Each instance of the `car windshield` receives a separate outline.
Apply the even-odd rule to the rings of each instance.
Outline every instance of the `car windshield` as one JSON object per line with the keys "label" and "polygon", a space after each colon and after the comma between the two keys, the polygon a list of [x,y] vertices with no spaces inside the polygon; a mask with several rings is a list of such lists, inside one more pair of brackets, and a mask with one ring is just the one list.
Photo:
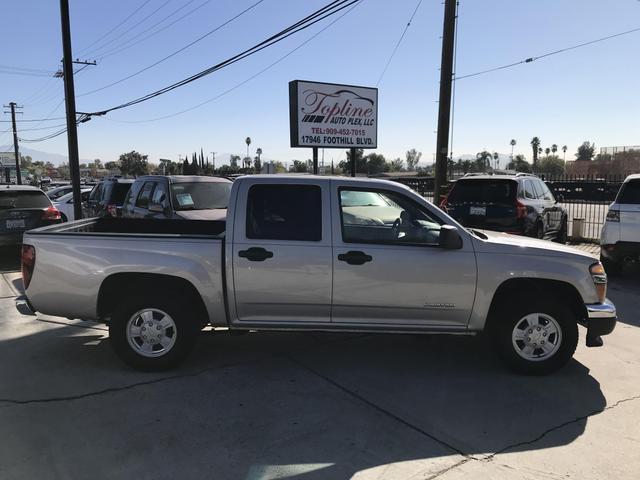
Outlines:
{"label": "car windshield", "polygon": [[448,198],[448,203],[466,203],[471,202],[494,203],[511,203],[515,200],[517,188],[517,183],[509,180],[486,179],[488,180],[458,180],[454,186]]}
{"label": "car windshield", "polygon": [[113,188],[111,203],[118,205],[123,205],[125,197],[129,190],[132,184],[130,183],[116,183]]}
{"label": "car windshield", "polygon": [[175,211],[186,210],[221,209],[227,208],[231,189],[231,183],[223,182],[194,182],[190,183],[179,183],[171,185],[171,191],[173,206]]}
{"label": "car windshield", "polygon": [[43,192],[35,190],[31,191],[6,190],[4,191],[0,191],[0,209],[6,209],[37,208],[48,208],[51,204],[48,198]]}
{"label": "car windshield", "polygon": [[378,206],[391,206],[389,202],[384,197],[377,193],[364,191],[344,190],[340,192],[341,202],[343,207]]}
{"label": "car windshield", "polygon": [[640,181],[633,180],[635,181],[630,181],[624,184],[620,192],[617,202],[621,204],[640,204]]}

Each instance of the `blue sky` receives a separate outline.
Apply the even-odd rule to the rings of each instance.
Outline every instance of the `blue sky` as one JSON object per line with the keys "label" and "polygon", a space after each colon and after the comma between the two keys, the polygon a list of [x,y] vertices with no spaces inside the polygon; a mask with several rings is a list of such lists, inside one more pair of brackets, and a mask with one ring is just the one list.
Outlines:
{"label": "blue sky", "polygon": [[[292,78],[374,86],[418,0],[363,0],[357,7],[325,31],[271,69],[215,101],[184,114],[153,122],[126,123],[169,115],[207,100],[246,80],[303,42],[326,24],[327,20],[235,65],[154,100],[95,119],[79,127],[80,158],[117,159],[119,154],[134,149],[149,155],[152,161],[189,153],[202,146],[206,152],[245,154],[245,136],[253,138],[252,151],[261,146],[265,158],[287,161],[310,158],[309,150],[289,148],[287,84]],[[597,146],[640,144],[640,97],[638,93],[640,32],[505,70],[460,81],[456,85],[453,155],[472,154],[485,149],[509,154],[511,137],[517,140],[516,150],[530,157],[529,139],[537,134],[545,146],[568,144],[567,160],[583,140],[594,141]],[[237,14],[256,0],[150,0],[137,14],[111,34],[92,44],[143,4],[145,0],[70,0],[74,57],[98,59],[98,64],[76,74],[77,110],[94,112],[139,96],[193,74],[248,47],[326,4],[327,0],[266,0],[227,26],[173,58],[129,80],[94,94],[82,95],[151,64]],[[460,0],[457,73],[464,75],[640,26],[640,1],[634,0]],[[443,6],[440,0],[424,0],[380,85],[378,152],[394,159],[413,147],[423,152],[423,163],[432,162],[435,142]],[[3,31],[3,47],[0,65],[55,71],[61,56],[59,2],[51,0],[2,1]],[[24,119],[64,116],[62,80],[43,77],[0,74],[1,101],[24,104]],[[199,10],[134,47],[100,58],[184,5],[181,11],[139,39],[200,5]],[[67,154],[66,135],[27,146],[49,152]],[[344,150],[325,150],[325,160],[344,158]],[[22,138],[36,138],[55,130],[23,131]],[[65,121],[21,124],[21,128],[39,128]],[[0,134],[0,148],[12,142],[10,134]],[[160,7],[159,11],[130,31],[126,30]],[[0,123],[0,133],[10,124]]]}

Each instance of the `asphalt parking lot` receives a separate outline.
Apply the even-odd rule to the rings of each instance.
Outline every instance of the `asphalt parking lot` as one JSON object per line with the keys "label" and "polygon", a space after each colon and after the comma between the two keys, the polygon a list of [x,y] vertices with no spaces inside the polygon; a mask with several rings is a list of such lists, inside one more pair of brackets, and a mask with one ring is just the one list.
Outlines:
{"label": "asphalt parking lot", "polygon": [[104,325],[31,314],[24,308],[15,252],[4,253],[1,259],[0,300],[0,479],[60,478],[249,479],[444,479],[511,478],[640,479],[640,271],[630,271],[610,283],[609,296],[617,305],[621,321],[602,349],[584,347],[584,328],[574,361],[556,375],[538,378],[511,375],[491,352],[483,338],[400,335],[254,333],[242,336],[204,330],[195,353],[179,370],[158,374],[139,373],[122,365],[110,349]]}

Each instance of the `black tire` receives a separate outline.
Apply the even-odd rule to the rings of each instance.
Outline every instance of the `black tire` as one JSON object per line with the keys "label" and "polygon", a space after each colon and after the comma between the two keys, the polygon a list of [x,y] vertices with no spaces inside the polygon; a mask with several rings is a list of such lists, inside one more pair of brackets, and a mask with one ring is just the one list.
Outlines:
{"label": "black tire", "polygon": [[[497,310],[491,320],[491,335],[498,352],[510,369],[516,372],[531,375],[545,375],[556,371],[564,366],[572,357],[577,346],[578,338],[577,318],[568,307],[559,301],[535,300],[536,301],[526,300],[509,302]],[[515,329],[523,325],[524,318],[533,313],[541,314],[538,319],[543,330],[536,335],[541,336],[548,326],[543,323],[548,322],[547,317],[551,317],[559,327],[560,335],[555,337],[557,344],[555,351],[546,359],[541,347],[535,348],[531,354],[537,354],[540,358],[536,360],[525,359],[518,351],[523,349],[516,345],[524,345],[524,341],[514,341],[512,335]],[[553,333],[540,339],[553,344]],[[528,330],[524,328],[523,333],[527,335]]]}
{"label": "black tire", "polygon": [[601,262],[604,268],[607,275],[612,276],[617,276],[621,274],[623,269],[623,263],[612,261],[614,260],[607,259],[601,256]]}
{"label": "black tire", "polygon": [[[109,326],[109,337],[115,352],[122,361],[136,369],[146,371],[161,371],[170,369],[181,363],[189,354],[193,348],[199,330],[200,324],[191,313],[189,306],[180,301],[161,294],[149,295],[141,294],[125,298],[114,311]],[[154,352],[150,354],[155,356],[145,356],[131,345],[128,338],[129,321],[137,313],[146,309],[153,309],[160,312],[153,312],[154,319],[163,318],[161,313],[166,313],[170,318],[175,326],[167,329],[168,337],[174,338],[173,342],[166,352]],[[142,320],[139,315],[133,322]],[[158,342],[157,347],[163,348]],[[155,329],[149,328],[156,333]]]}
{"label": "black tire", "polygon": [[64,213],[61,213],[61,222],[63,223],[68,222],[68,219]]}
{"label": "black tire", "polygon": [[562,244],[566,244],[568,239],[568,222],[566,218],[566,216],[562,222],[562,225],[556,236],[555,242],[558,243]]}
{"label": "black tire", "polygon": [[542,223],[543,222],[537,222],[534,231],[534,238],[540,239],[544,239],[544,227]]}

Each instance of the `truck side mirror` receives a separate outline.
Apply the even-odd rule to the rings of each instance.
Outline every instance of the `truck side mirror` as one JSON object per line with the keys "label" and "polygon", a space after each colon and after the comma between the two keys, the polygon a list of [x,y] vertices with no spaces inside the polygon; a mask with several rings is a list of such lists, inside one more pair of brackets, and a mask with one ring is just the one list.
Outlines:
{"label": "truck side mirror", "polygon": [[463,245],[462,239],[458,230],[455,226],[447,225],[442,225],[440,230],[439,239],[439,247],[446,249],[461,249]]}

